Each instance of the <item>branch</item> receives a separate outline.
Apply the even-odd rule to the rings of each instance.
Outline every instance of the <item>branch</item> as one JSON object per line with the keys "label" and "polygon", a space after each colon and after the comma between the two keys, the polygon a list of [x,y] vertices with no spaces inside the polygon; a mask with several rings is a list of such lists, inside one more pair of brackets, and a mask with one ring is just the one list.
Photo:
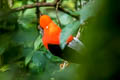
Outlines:
{"label": "branch", "polygon": [[61,24],[58,14],[58,8],[61,1],[62,0],[58,0],[58,2],[56,4],[56,16],[58,20],[59,25],[61,26]]}
{"label": "branch", "polygon": [[[21,7],[15,8],[13,8],[10,12],[10,13],[15,12],[21,11],[27,9],[29,9],[37,7],[47,7],[45,6],[49,7],[47,6],[56,7],[57,3],[59,0],[56,0],[52,3],[48,3],[44,2],[42,3],[39,2],[32,4],[25,5]],[[63,8],[62,8],[58,6],[58,10],[59,10],[70,15],[71,16],[77,19],[80,19],[78,18],[80,17],[76,16]]]}
{"label": "branch", "polygon": [[[40,10],[38,6],[36,6],[36,13],[37,23],[37,27],[36,27],[38,31],[39,22],[39,19],[41,14]],[[39,0],[36,0],[36,3],[39,3]]]}
{"label": "branch", "polygon": [[71,16],[79,20],[79,16],[77,16],[73,14],[67,10],[61,7],[58,7],[59,10],[65,13],[66,13]]}
{"label": "branch", "polygon": [[55,1],[54,3],[42,3],[38,2],[38,3],[31,4],[22,6],[23,7],[14,8],[13,7],[12,12],[15,12],[27,9],[34,8],[38,6],[38,7],[51,6],[55,6],[56,5]]}

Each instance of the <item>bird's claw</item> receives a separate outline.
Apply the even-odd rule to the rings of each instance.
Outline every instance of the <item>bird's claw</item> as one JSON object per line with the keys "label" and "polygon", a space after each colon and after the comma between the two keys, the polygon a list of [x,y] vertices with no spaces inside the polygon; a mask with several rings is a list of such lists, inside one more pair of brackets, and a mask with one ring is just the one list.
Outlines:
{"label": "bird's claw", "polygon": [[62,70],[69,66],[69,65],[68,61],[64,61],[61,65],[60,63],[60,69]]}

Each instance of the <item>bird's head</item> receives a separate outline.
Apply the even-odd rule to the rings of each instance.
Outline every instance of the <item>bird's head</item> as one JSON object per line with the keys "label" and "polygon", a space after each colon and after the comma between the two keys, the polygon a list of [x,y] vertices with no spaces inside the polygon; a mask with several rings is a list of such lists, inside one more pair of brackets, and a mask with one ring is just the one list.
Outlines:
{"label": "bird's head", "polygon": [[49,22],[50,24],[52,20],[51,19],[48,15],[43,15],[41,16],[40,17],[40,27],[44,29],[44,27],[45,29],[47,25],[48,27]]}

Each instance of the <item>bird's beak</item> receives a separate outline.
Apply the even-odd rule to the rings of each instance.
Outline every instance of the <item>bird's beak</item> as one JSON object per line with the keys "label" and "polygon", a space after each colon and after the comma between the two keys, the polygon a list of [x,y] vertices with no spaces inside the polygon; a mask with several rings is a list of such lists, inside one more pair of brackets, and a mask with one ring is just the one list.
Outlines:
{"label": "bird's beak", "polygon": [[40,34],[44,35],[43,34],[43,28],[40,27],[40,25],[38,25],[38,29],[40,30]]}

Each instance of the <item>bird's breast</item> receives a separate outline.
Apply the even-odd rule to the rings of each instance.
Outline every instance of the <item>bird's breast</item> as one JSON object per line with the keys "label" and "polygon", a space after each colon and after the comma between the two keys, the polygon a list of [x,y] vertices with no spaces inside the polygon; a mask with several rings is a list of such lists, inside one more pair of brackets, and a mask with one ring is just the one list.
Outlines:
{"label": "bird's breast", "polygon": [[43,41],[43,45],[44,44],[46,48],[48,48],[48,44],[52,44],[59,45],[60,43],[60,35],[61,31],[60,27],[56,26],[58,25],[53,24],[49,24],[48,27],[49,28],[44,29]]}

